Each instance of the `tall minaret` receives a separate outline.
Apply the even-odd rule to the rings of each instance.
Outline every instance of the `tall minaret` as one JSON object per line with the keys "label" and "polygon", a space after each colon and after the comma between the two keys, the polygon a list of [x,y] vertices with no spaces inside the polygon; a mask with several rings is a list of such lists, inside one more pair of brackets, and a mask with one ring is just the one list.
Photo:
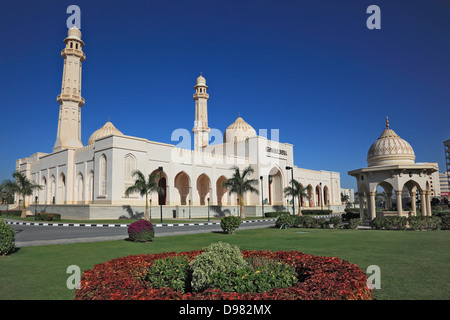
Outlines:
{"label": "tall minaret", "polygon": [[53,151],[58,151],[64,149],[73,149],[82,147],[81,136],[81,108],[85,102],[81,95],[81,77],[82,63],[86,57],[82,50],[84,43],[81,39],[81,31],[75,26],[68,30],[68,37],[64,40],[66,47],[62,50],[61,54],[64,59],[64,63],[62,83],[61,94],[56,97],[60,105],[59,115],[57,136]]}
{"label": "tall minaret", "polygon": [[195,87],[196,92],[193,96],[195,103],[195,119],[193,131],[194,135],[194,150],[199,151],[208,146],[209,142],[209,138],[210,128],[208,127],[207,104],[209,97],[206,91],[208,87],[207,87],[205,78],[201,75],[197,78]]}

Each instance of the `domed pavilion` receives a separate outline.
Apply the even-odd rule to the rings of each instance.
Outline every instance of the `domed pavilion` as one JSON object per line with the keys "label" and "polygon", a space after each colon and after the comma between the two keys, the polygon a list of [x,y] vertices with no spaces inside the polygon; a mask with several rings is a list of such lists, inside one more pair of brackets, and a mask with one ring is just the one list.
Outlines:
{"label": "domed pavilion", "polygon": [[[423,216],[431,216],[431,204],[430,202],[431,190],[429,181],[432,173],[438,171],[437,165],[433,163],[415,163],[415,154],[413,149],[410,144],[394,132],[389,126],[389,121],[386,117],[386,127],[380,136],[371,146],[367,154],[367,161],[368,167],[354,170],[347,173],[357,179],[357,190],[359,198],[360,216],[362,220],[373,220],[376,216],[391,215],[406,216],[417,215],[415,196],[420,194],[421,212]],[[377,213],[375,204],[378,186],[382,187],[386,193],[386,208],[384,211]],[[404,190],[408,192],[411,200],[411,210],[403,210],[402,198],[404,194]],[[392,210],[393,206],[392,197],[395,194],[396,200],[396,211]],[[367,210],[367,216],[363,213]]]}

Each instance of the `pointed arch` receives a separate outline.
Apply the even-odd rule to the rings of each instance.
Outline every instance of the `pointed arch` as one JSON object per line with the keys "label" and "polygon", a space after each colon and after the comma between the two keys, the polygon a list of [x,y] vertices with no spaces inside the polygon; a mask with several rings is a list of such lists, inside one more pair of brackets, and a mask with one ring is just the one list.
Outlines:
{"label": "pointed arch", "polygon": [[229,202],[227,198],[228,193],[227,192],[227,188],[223,186],[223,183],[227,181],[227,178],[223,175],[217,179],[216,184],[217,204],[218,205],[220,206],[228,203]]}
{"label": "pointed arch", "polygon": [[187,205],[188,202],[190,197],[190,178],[186,172],[182,171],[175,176],[174,181],[174,186],[178,191],[178,195],[179,197],[178,202],[175,198],[175,203],[179,202],[182,205]]}
{"label": "pointed arch", "polygon": [[198,191],[200,205],[206,205],[207,199],[208,198],[210,197],[211,181],[209,177],[209,176],[204,173],[197,178],[197,193]]}

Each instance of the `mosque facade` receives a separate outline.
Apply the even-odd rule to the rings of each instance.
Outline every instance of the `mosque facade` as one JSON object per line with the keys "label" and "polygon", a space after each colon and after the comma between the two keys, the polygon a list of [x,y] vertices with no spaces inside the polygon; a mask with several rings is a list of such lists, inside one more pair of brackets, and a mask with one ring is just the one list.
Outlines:
{"label": "mosque facade", "polygon": [[109,121],[91,135],[86,145],[81,142],[81,108],[86,103],[81,93],[82,64],[86,57],[83,51],[84,43],[81,38],[81,31],[74,27],[69,29],[64,48],[61,53],[64,62],[61,93],[56,97],[60,106],[56,140],[51,153],[38,152],[30,156],[16,161],[16,170],[25,173],[30,180],[44,186],[28,198],[26,203],[35,205],[40,212],[60,213],[64,217],[90,219],[106,219],[135,215],[144,211],[145,199],[138,194],[125,197],[125,190],[135,182],[131,172],[138,169],[147,176],[154,172],[160,177],[159,186],[165,190],[163,196],[156,193],[150,194],[150,202],[153,214],[171,217],[206,216],[208,207],[213,215],[237,214],[238,202],[236,195],[228,193],[221,183],[231,177],[233,165],[243,169],[250,166],[255,170],[250,178],[257,179],[259,194],[247,193],[244,198],[247,215],[259,216],[264,211],[292,211],[292,198],[284,194],[283,189],[289,185],[292,177],[297,180],[305,187],[309,186],[308,196],[299,203],[294,199],[296,211],[299,205],[306,208],[343,210],[340,198],[340,172],[309,170],[294,165],[293,144],[279,142],[257,134],[256,130],[240,116],[225,130],[222,143],[209,144],[209,138],[212,133],[208,125],[208,104],[209,96],[205,78],[201,74],[196,80],[193,97],[195,108],[194,125],[192,130],[194,145],[193,149],[126,135]]}

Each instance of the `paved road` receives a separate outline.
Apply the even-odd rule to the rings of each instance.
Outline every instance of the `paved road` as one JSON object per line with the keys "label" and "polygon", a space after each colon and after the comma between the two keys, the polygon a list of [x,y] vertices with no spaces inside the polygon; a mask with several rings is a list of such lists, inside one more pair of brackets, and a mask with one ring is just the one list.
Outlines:
{"label": "paved road", "polygon": [[[61,224],[56,223],[44,225],[44,223],[37,224],[33,223],[14,222],[10,221],[16,233],[16,237],[15,242],[17,247],[68,243],[119,240],[128,238],[127,227],[123,225],[111,225],[105,226],[101,225],[91,226],[85,226]],[[215,222],[214,223],[170,224],[157,224],[155,228],[155,237],[170,236],[175,235],[201,233],[213,232],[222,230],[219,223]],[[263,228],[274,226],[274,220],[247,221],[242,223],[239,229]]]}

